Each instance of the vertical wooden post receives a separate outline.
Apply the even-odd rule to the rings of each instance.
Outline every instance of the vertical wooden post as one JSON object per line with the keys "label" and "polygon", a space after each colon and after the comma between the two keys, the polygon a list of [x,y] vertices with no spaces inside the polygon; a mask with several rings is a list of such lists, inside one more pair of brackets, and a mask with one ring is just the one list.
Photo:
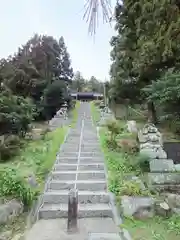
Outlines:
{"label": "vertical wooden post", "polygon": [[71,189],[69,193],[68,202],[68,215],[67,230],[70,234],[71,233],[77,232],[78,228],[77,224],[78,216],[78,190],[76,189]]}

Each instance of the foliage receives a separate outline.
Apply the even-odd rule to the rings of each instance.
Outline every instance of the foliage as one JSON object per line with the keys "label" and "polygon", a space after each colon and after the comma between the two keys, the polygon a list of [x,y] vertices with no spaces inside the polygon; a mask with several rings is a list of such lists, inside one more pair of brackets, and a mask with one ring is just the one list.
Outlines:
{"label": "foliage", "polygon": [[0,94],[0,134],[18,134],[22,136],[24,136],[27,131],[28,131],[29,125],[32,121],[34,116],[34,107],[30,100],[26,99],[22,97],[13,95],[9,92],[2,91]]}
{"label": "foliage", "polygon": [[119,195],[121,196],[125,195],[132,196],[138,196],[138,195],[142,196],[146,196],[150,195],[150,194],[148,190],[142,190],[141,184],[138,182],[131,181],[129,180],[125,180],[127,181],[123,181],[121,185]]}
{"label": "foliage", "polygon": [[17,170],[16,170],[12,168],[7,168],[2,171],[1,170],[0,179],[0,196],[3,197],[14,197],[20,200],[25,206],[29,206],[33,203],[32,202],[37,194],[37,192],[32,190],[28,184],[26,183],[25,179],[21,177]]}
{"label": "foliage", "polygon": [[128,154],[133,154],[139,152],[139,147],[136,140],[124,139],[117,141],[117,145],[120,149],[120,151],[121,151]]}
{"label": "foliage", "polygon": [[55,81],[48,85],[47,87],[44,91],[44,95],[42,103],[44,109],[44,113],[46,117],[46,119],[51,119],[52,116],[55,115],[56,111],[62,106],[65,100],[67,100],[68,96],[66,89],[66,84],[63,82],[59,81]]}
{"label": "foliage", "polygon": [[73,90],[79,92],[93,92],[104,93],[104,83],[100,81],[93,76],[90,77],[90,79],[86,79],[82,76],[81,72],[77,71],[74,75],[74,77],[72,81],[71,88]]}
{"label": "foliage", "polygon": [[156,81],[153,81],[151,84],[144,88],[144,91],[147,95],[149,100],[155,101],[157,106],[161,106],[161,116],[160,121],[164,120],[169,121],[170,119],[174,126],[177,126],[178,119],[180,118],[180,93],[179,95],[180,89],[180,73],[172,70],[167,71],[164,75]]}
{"label": "foliage", "polygon": [[21,145],[20,138],[16,135],[4,135],[0,138],[2,138],[0,142],[0,162],[3,162],[7,160],[11,157],[17,154],[19,150]]}
{"label": "foliage", "polygon": [[141,154],[137,154],[139,155],[135,156],[131,162],[132,168],[135,170],[139,169],[143,172],[150,172],[149,161],[149,157],[145,155]]}
{"label": "foliage", "polygon": [[179,216],[174,216],[168,219],[166,219],[156,216],[152,217],[154,218],[146,219],[145,222],[143,218],[143,220],[139,220],[131,218],[125,218],[123,223],[120,227],[127,229],[131,235],[136,240],[142,239],[151,240],[172,240],[170,239],[178,240],[180,235],[179,226],[180,220]]}
{"label": "foliage", "polygon": [[[36,117],[42,118],[43,116],[41,113],[45,111],[42,104],[44,97],[45,92],[50,85],[55,81],[63,83],[67,83],[71,82],[73,75],[73,71],[71,65],[70,58],[65,45],[64,39],[62,36],[58,41],[51,36],[43,36],[35,34],[22,48],[19,48],[18,52],[11,56],[6,59],[1,59],[0,64],[0,80],[6,88],[10,89],[14,95],[25,97],[23,98],[28,97],[35,103],[38,115]],[[66,86],[66,92],[68,92],[67,84]],[[64,85],[62,83],[62,88],[64,89]]]}
{"label": "foliage", "polygon": [[[178,80],[175,80],[173,85],[172,79],[178,79],[171,70],[167,77],[166,74],[173,66],[174,71],[179,71],[180,51],[180,40],[179,36],[180,32],[178,30],[180,26],[180,13],[177,1],[171,2],[168,0],[153,1],[139,0],[134,1],[128,0],[124,0],[117,3],[115,10],[115,16],[117,36],[113,37],[111,41],[112,50],[111,55],[112,62],[110,74],[111,74],[111,82],[110,97],[117,101],[124,102],[125,99],[129,99],[133,103],[145,101],[148,107],[149,117],[152,121],[157,122],[156,112],[157,108],[156,107],[157,105],[173,113],[174,108],[176,108],[175,112],[178,112],[178,91]],[[141,90],[145,88],[150,85],[151,90],[147,92]],[[173,109],[169,106],[174,102],[175,105]],[[164,93],[162,89],[166,89]],[[173,99],[171,97],[174,92]],[[168,104],[168,98],[170,101]]]}
{"label": "foliage", "polygon": [[110,137],[111,141],[115,141],[116,138],[120,131],[119,125],[117,120],[109,120],[108,122],[107,120],[106,126],[108,130],[110,133]]}

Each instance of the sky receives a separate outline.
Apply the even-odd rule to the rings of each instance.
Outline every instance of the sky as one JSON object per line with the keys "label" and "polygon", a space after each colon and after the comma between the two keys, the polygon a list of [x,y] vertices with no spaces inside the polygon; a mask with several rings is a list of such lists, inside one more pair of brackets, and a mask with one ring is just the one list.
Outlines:
{"label": "sky", "polygon": [[[1,4],[0,13],[0,29],[1,33],[0,48],[0,58],[5,57],[16,52],[19,46],[26,43],[28,39],[34,35],[34,33],[45,34],[53,36],[58,39],[61,36],[63,36],[70,55],[74,71],[80,71],[85,78],[89,78],[94,76],[103,81],[109,79],[110,57],[111,46],[110,46],[109,42],[112,36],[116,34],[113,27],[112,27],[107,23],[103,23],[102,19],[99,19],[99,25],[95,37],[88,36],[88,25],[84,19],[83,21],[84,7],[85,0],[13,0],[0,0]],[[115,5],[115,0],[113,0],[111,5]]]}

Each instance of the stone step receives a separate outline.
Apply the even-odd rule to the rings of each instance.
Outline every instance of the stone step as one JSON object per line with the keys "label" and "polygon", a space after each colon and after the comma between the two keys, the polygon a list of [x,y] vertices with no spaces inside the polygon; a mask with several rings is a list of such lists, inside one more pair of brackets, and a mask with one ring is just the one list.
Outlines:
{"label": "stone step", "polygon": [[152,190],[155,190],[161,193],[162,192],[168,192],[178,194],[180,194],[180,184],[173,184],[175,185],[171,184],[157,184],[152,186],[151,185]]}
{"label": "stone step", "polygon": [[58,156],[61,157],[77,157],[79,153],[80,152],[71,152],[67,151],[69,152],[60,152]]}
{"label": "stone step", "polygon": [[[105,217],[113,217],[110,205],[108,204],[79,204],[78,207],[78,218],[82,218]],[[67,218],[68,214],[68,205],[66,204],[43,204],[39,211],[39,219],[50,219],[63,218]]]}
{"label": "stone step", "polygon": [[[61,153],[64,152],[62,153],[73,152],[79,152],[79,146],[69,147],[66,146],[61,149]],[[61,155],[60,152],[59,154]]]}
{"label": "stone step", "polygon": [[[81,157],[80,155],[80,163],[82,164],[93,163],[95,164],[100,163],[104,163],[104,159],[102,155],[102,157]],[[62,163],[68,163],[66,164],[70,163],[77,164],[78,160],[78,157],[67,157],[57,156],[57,163],[61,164]]]}
{"label": "stone step", "polygon": [[67,163],[72,163],[76,164],[78,161],[78,157],[61,157],[57,156],[57,163],[64,163],[62,164],[66,163],[69,164]]}
{"label": "stone step", "polygon": [[98,233],[100,232],[96,233],[92,232],[94,233],[89,233],[88,236],[88,240],[123,240],[118,233],[102,233],[104,232],[100,233]]}
{"label": "stone step", "polygon": [[81,145],[81,147],[88,147],[86,146],[91,147],[96,147],[100,145],[96,142],[95,144],[95,142],[91,143],[86,143],[88,142],[85,143],[84,141]]}
{"label": "stone step", "polygon": [[54,171],[51,173],[52,179],[61,180],[75,180],[76,178],[76,174],[78,174],[77,176],[77,180],[98,179],[105,179],[105,175],[104,171],[98,170],[100,171],[95,170],[97,171]]}
{"label": "stone step", "polygon": [[175,170],[175,168],[173,160],[169,159],[154,159],[150,161],[150,171],[153,172],[160,172],[158,173],[167,172],[174,172]]}
{"label": "stone step", "polygon": [[104,159],[103,156],[98,156],[94,157],[90,156],[92,157],[86,157],[80,156],[80,160],[81,164],[88,163],[102,163],[100,162],[104,163]]}
{"label": "stone step", "polygon": [[[78,203],[81,204],[89,204],[105,203],[109,203],[109,194],[103,191],[78,191]],[[66,190],[56,191],[49,189],[48,191],[44,193],[43,199],[44,203],[46,203],[50,204],[50,203],[54,204],[61,203],[68,203],[68,197],[69,191]]]}
{"label": "stone step", "polygon": [[101,157],[102,156],[102,152],[81,152],[80,156],[83,157]]}
{"label": "stone step", "polygon": [[85,153],[89,153],[90,152],[96,154],[102,154],[102,152],[100,148],[95,148],[97,149],[89,147],[84,147],[86,148],[81,148],[81,154]]}
{"label": "stone step", "polygon": [[168,184],[172,185],[176,184],[180,184],[180,173],[174,172],[176,173],[148,173],[148,176],[149,184],[154,185],[159,185]]}
{"label": "stone step", "polygon": [[[98,180],[80,180],[76,181],[76,186],[78,190],[96,191],[106,191],[107,187],[106,182],[105,180],[101,180],[97,179]],[[52,189],[53,190],[63,190],[67,189],[69,190],[75,187],[75,181],[71,180],[67,181],[61,180],[53,180],[49,182],[48,188]]]}
{"label": "stone step", "polygon": [[97,170],[104,170],[104,164],[102,163],[95,164],[93,163],[88,163],[82,164],[80,163],[79,167],[78,164],[66,164],[58,163],[60,164],[55,164],[54,167],[55,171],[69,171],[67,170],[73,171],[77,170],[78,167],[78,170],[92,170],[90,171]]}

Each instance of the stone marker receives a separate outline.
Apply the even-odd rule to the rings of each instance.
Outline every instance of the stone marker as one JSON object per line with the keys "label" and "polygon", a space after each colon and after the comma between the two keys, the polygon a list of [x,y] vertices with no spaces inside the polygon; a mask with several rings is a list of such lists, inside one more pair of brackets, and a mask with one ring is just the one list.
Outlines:
{"label": "stone marker", "polygon": [[68,206],[68,215],[67,230],[69,233],[73,233],[77,232],[78,228],[77,224],[78,214],[78,193],[77,189],[71,189],[69,193]]}

